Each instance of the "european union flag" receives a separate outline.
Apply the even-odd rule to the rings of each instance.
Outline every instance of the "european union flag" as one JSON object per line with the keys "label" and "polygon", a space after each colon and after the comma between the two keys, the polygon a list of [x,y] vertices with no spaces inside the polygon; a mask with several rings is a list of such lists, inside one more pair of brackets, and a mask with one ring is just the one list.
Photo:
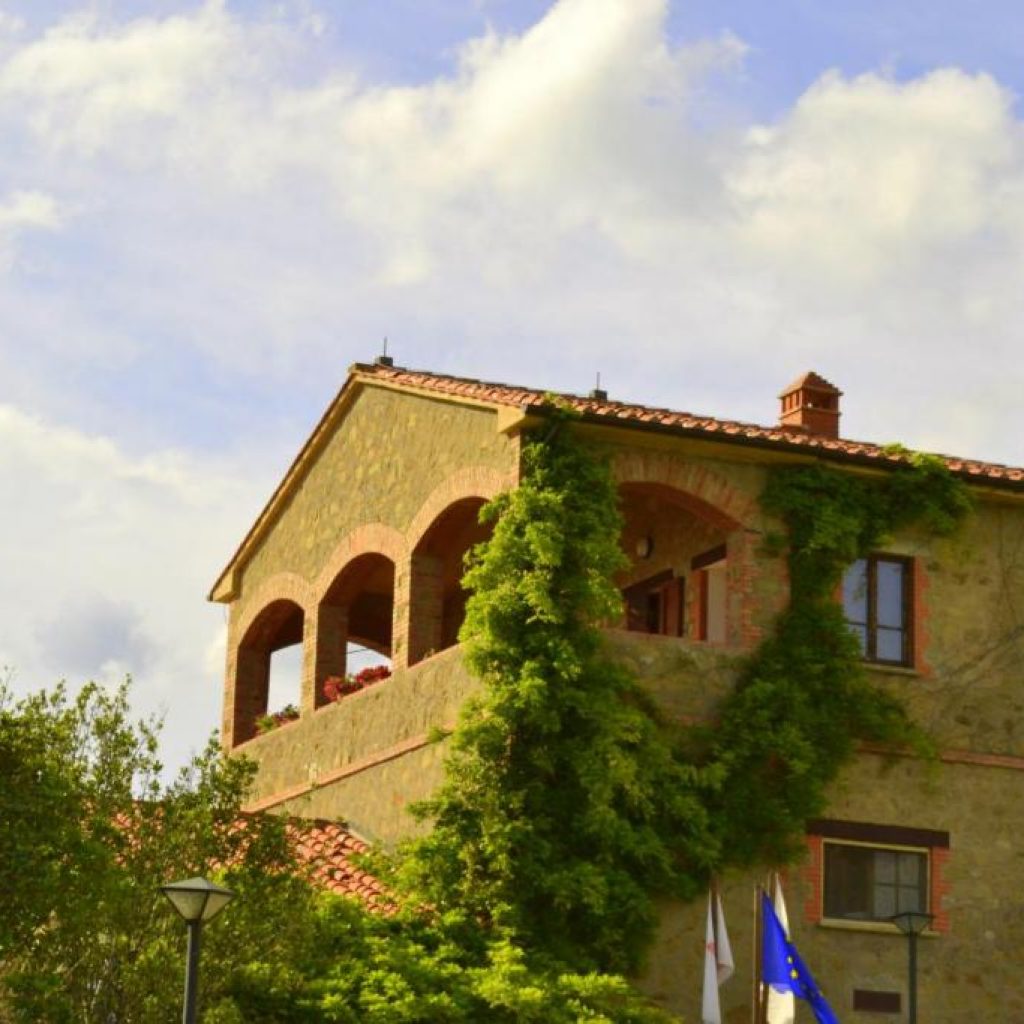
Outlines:
{"label": "european union flag", "polygon": [[781,992],[792,992],[795,996],[808,1002],[819,1024],[839,1024],[838,1020],[816,984],[813,978],[782,926],[767,895],[762,892],[762,982]]}

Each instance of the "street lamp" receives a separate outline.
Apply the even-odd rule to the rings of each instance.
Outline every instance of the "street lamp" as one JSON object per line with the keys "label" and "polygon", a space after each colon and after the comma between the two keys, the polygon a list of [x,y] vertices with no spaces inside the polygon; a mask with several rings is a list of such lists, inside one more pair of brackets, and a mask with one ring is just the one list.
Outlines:
{"label": "street lamp", "polygon": [[931,923],[933,919],[933,914],[916,911],[906,911],[888,918],[903,934],[907,935],[909,944],[909,971],[908,994],[909,1011],[908,1018],[909,1024],[917,1024],[917,943],[918,937]]}
{"label": "street lamp", "polygon": [[186,880],[168,884],[159,887],[188,926],[188,945],[183,1016],[183,1024],[195,1024],[201,930],[203,923],[211,919],[224,908],[235,894],[200,877]]}

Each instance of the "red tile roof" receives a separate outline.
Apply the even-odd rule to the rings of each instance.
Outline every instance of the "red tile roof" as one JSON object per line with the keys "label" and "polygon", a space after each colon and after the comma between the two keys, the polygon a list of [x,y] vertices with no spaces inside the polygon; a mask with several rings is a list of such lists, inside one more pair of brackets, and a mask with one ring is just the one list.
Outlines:
{"label": "red tile roof", "polygon": [[347,830],[342,824],[320,819],[304,819],[292,818],[287,822],[287,833],[299,861],[309,869],[314,884],[330,892],[358,898],[371,908],[386,913],[393,911],[394,906],[387,891],[379,881],[356,863],[356,858],[370,849],[367,843]]}
{"label": "red tile roof", "polygon": [[[557,394],[587,420],[643,429],[652,429],[712,440],[800,452],[848,461],[896,467],[907,458],[879,444],[835,438],[777,426],[765,426],[698,415],[686,412],[637,404],[565,394]],[[374,364],[358,364],[352,369],[363,377],[415,390],[455,396],[484,403],[515,407],[527,412],[542,409],[551,393],[535,389]],[[941,455],[950,470],[966,479],[1010,487],[1024,487],[1024,468]]]}

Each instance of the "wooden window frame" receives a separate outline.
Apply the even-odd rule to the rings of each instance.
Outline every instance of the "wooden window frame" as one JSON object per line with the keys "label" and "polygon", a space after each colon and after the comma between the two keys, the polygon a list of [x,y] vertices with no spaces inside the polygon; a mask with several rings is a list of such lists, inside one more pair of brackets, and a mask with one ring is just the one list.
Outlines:
{"label": "wooden window frame", "polygon": [[[894,667],[911,668],[915,665],[914,621],[915,603],[914,598],[915,558],[908,556],[880,552],[867,555],[855,562],[864,561],[866,566],[865,622],[850,620],[844,604],[844,615],[851,626],[864,627],[866,634],[866,642],[863,660],[868,663]],[[877,655],[877,641],[879,629],[877,618],[877,572],[879,563],[894,563],[903,566],[901,593],[902,621],[902,647],[901,658],[897,660],[882,658]]]}
{"label": "wooden window frame", "polygon": [[[727,562],[727,545],[723,543],[693,557],[690,564],[691,576],[696,585],[695,639],[708,643],[709,629],[709,569]],[[728,621],[725,622],[726,636],[728,636]]]}
{"label": "wooden window frame", "polygon": [[[860,917],[845,915],[829,915],[827,906],[828,886],[828,849],[837,847],[854,848],[876,852],[887,852],[916,855],[922,859],[924,875],[919,882],[919,888],[923,898],[923,907],[918,909],[924,913],[931,913],[931,847],[859,841],[846,839],[823,838],[822,883],[822,922],[827,923],[848,923],[852,922],[873,925],[884,925],[892,923],[888,917]],[[872,903],[875,896],[873,891],[871,895]]]}
{"label": "wooden window frame", "polygon": [[[685,636],[685,579],[676,575],[672,569],[666,569],[647,578],[636,582],[624,588],[622,592],[626,607],[626,626],[629,631],[653,635],[680,637]],[[676,614],[670,617],[670,606],[674,599]],[[652,610],[656,620],[652,621]]]}

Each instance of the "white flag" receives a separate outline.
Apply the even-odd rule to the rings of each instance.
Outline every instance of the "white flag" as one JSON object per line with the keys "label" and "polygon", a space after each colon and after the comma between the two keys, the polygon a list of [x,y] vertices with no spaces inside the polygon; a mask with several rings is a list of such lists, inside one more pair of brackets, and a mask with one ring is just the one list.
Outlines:
{"label": "white flag", "polygon": [[734,973],[734,963],[720,898],[715,894],[709,893],[706,933],[706,941],[702,1017],[703,1024],[721,1024],[721,1014],[718,988]]}
{"label": "white flag", "polygon": [[[778,992],[771,986],[767,986],[767,997],[766,1024],[794,1024],[795,1018],[795,995],[791,992]],[[780,881],[776,875],[775,884],[774,909],[788,939],[789,929],[788,918]]]}

